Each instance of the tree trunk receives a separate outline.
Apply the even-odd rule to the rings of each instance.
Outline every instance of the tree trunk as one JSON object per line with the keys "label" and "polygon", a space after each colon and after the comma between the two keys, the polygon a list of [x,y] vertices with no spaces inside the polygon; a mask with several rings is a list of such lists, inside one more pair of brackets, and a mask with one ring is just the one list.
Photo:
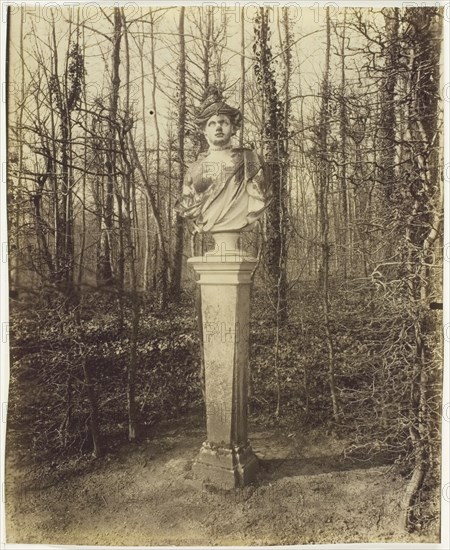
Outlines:
{"label": "tree trunk", "polygon": [[331,308],[329,294],[329,266],[330,254],[329,231],[328,198],[330,182],[330,169],[328,145],[330,129],[330,57],[331,41],[329,7],[326,7],[326,39],[325,66],[322,87],[322,102],[320,112],[319,141],[320,152],[319,165],[318,206],[322,256],[320,270],[320,278],[325,332],[328,350],[328,372],[330,391],[333,410],[334,421],[339,421],[340,409],[335,380],[335,355],[333,339],[331,331]]}
{"label": "tree trunk", "polygon": [[[132,310],[132,322],[130,342],[130,357],[127,367],[127,395],[128,417],[128,441],[134,441],[137,436],[138,421],[136,411],[136,383],[137,361],[137,349],[140,314],[140,306],[138,292],[138,286],[136,270],[136,244],[133,238],[133,221],[133,202],[135,195],[135,186],[134,165],[131,159],[128,137],[133,130],[131,121],[128,125],[124,124],[120,132],[120,140],[124,169],[123,174],[124,235],[126,246],[126,256],[130,278],[129,285]],[[124,118],[127,122],[131,120],[130,97],[130,55],[127,25],[124,8],[121,8],[123,23],[126,60],[125,72],[126,76],[125,87],[126,98],[125,103],[125,114]]]}
{"label": "tree trunk", "polygon": [[440,85],[439,80],[442,31],[442,18],[437,8],[423,8],[419,13],[409,8],[405,10],[405,20],[408,67],[406,91],[408,97],[406,126],[411,169],[407,172],[409,195],[406,210],[407,215],[405,229],[406,265],[409,316],[414,320],[415,358],[410,390],[411,400],[410,436],[413,448],[413,471],[403,502],[404,513],[402,517],[403,526],[407,529],[413,528],[417,515],[415,511],[421,490],[430,471],[439,466],[429,462],[434,443],[430,433],[434,423],[439,423],[438,411],[433,411],[431,403],[437,398],[429,395],[437,385],[430,377],[437,377],[429,334],[430,330],[429,293],[433,286],[430,266],[433,262],[433,248],[442,226],[443,186],[440,162],[440,147],[438,130]]}
{"label": "tree trunk", "polygon": [[288,221],[287,198],[287,181],[288,175],[285,145],[288,123],[284,117],[285,111],[279,100],[279,95],[273,71],[272,55],[269,40],[269,13],[267,8],[260,8],[255,27],[256,39],[255,44],[256,62],[254,68],[257,80],[263,97],[265,118],[263,132],[263,139],[265,155],[268,171],[268,176],[272,182],[273,198],[266,212],[265,232],[266,236],[264,259],[264,264],[270,286],[269,293],[269,298],[277,320],[282,323],[287,319],[287,241]]}
{"label": "tree trunk", "polygon": [[239,144],[242,149],[244,142],[245,120],[245,54],[245,14],[244,7],[240,8],[241,26],[240,32],[241,44],[240,69],[240,109],[242,117],[242,120],[239,138]]}
{"label": "tree trunk", "polygon": [[112,246],[114,203],[114,191],[116,183],[116,175],[117,171],[116,160],[116,138],[118,105],[120,85],[120,53],[122,34],[122,21],[120,13],[120,9],[116,7],[114,10],[114,25],[112,55],[111,63],[112,71],[110,100],[108,118],[108,132],[106,158],[106,170],[107,174],[102,219],[102,223],[100,241],[100,252],[98,255],[97,278],[97,284],[104,286],[113,285]]}
{"label": "tree trunk", "polygon": [[86,393],[89,401],[90,413],[89,423],[93,446],[93,451],[92,453],[94,458],[100,458],[103,453],[101,442],[99,423],[99,415],[98,404],[90,369],[87,357],[83,357],[82,360],[83,373],[84,377]]}
{"label": "tree trunk", "polygon": [[347,263],[349,226],[348,199],[347,172],[347,115],[346,92],[345,64],[346,16],[346,9],[344,6],[344,16],[341,40],[341,50],[340,54],[341,58],[340,107],[340,116],[339,120],[340,134],[340,160],[341,166],[340,171],[342,215],[343,219],[343,226],[335,239],[342,241],[343,275],[347,279]]}
{"label": "tree trunk", "polygon": [[[185,18],[185,8],[180,6],[179,25],[178,29],[179,35],[179,99],[178,138],[179,170],[178,187],[178,191],[181,196],[184,181],[185,171],[185,160],[184,147],[186,116],[186,63],[185,40],[185,30],[184,26]],[[172,297],[177,300],[181,290],[181,284],[184,248],[184,219],[178,212],[176,215],[176,229],[175,250],[173,263],[172,282]]]}

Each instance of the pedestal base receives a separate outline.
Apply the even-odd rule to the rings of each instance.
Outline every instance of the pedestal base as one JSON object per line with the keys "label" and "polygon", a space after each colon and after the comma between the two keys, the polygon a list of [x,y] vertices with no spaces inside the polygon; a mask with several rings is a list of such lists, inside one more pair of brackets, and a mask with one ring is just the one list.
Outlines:
{"label": "pedestal base", "polygon": [[257,457],[253,452],[250,445],[231,449],[211,446],[208,442],[204,442],[196,460],[193,465],[193,473],[196,479],[201,479],[204,484],[227,490],[239,487],[243,487],[251,483],[255,480],[259,465]]}

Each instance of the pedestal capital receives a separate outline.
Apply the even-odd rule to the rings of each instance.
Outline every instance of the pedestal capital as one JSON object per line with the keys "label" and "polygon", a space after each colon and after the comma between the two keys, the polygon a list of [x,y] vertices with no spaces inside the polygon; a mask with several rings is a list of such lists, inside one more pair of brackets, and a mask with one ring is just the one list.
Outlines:
{"label": "pedestal capital", "polygon": [[242,255],[237,254],[241,251],[236,251],[233,253],[229,253],[225,255],[218,255],[208,254],[188,259],[188,263],[200,277],[197,282],[201,285],[207,284],[222,285],[226,285],[251,284],[254,272],[257,262],[255,258]]}

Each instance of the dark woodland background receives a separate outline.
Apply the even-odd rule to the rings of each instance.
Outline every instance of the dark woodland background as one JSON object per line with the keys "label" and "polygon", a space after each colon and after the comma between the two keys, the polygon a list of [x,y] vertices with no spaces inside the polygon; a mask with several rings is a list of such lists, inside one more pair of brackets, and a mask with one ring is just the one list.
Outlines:
{"label": "dark woodland background", "polygon": [[192,119],[209,86],[216,85],[244,114],[243,132],[236,137],[236,145],[255,148],[269,167],[276,196],[259,228],[246,236],[247,245],[258,257],[252,300],[250,416],[260,425],[319,427],[352,436],[347,455],[363,461],[379,456],[392,461],[409,481],[404,503],[404,526],[412,530],[427,520],[427,500],[439,487],[441,368],[440,312],[430,309],[430,302],[441,302],[442,238],[442,164],[441,43],[443,12],[439,8],[323,9],[300,13],[291,8],[224,11],[217,9],[171,8],[47,10],[45,18],[23,9],[10,14],[9,73],[8,201],[11,338],[11,372],[8,418],[8,450],[21,457],[54,464],[88,454],[98,457],[143,436],[162,419],[201,412],[204,404],[198,289],[185,260],[206,250],[209,240],[193,235],[191,226],[173,212],[186,169],[205,145]]}

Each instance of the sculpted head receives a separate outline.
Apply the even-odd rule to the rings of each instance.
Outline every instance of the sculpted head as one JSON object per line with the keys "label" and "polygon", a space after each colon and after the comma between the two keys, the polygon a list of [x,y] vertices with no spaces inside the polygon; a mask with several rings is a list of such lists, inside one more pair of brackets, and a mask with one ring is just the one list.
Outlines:
{"label": "sculpted head", "polygon": [[197,114],[196,123],[203,132],[210,146],[226,146],[230,142],[231,138],[238,130],[241,124],[242,116],[239,110],[225,103],[220,93],[216,88],[209,90],[205,100]]}

